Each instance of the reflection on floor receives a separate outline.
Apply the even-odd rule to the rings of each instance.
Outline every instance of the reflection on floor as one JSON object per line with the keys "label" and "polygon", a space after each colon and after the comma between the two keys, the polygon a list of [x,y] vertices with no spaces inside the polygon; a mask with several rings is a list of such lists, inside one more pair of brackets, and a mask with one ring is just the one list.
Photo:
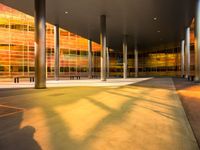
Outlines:
{"label": "reflection on floor", "polygon": [[178,78],[174,78],[173,80],[176,88],[181,100],[182,100],[183,106],[185,110],[190,123],[193,129],[194,133],[199,145],[200,145],[200,84],[188,81],[185,79]]}
{"label": "reflection on floor", "polygon": [[[175,89],[171,78],[149,78],[145,79],[137,79],[136,83],[133,78],[128,84],[116,84],[117,80],[108,86],[87,86],[65,87],[55,87],[41,90],[29,89],[4,89],[0,90],[0,105],[3,106],[17,108],[23,111],[5,116],[0,116],[0,149],[4,150],[91,150],[139,150],[144,149],[157,150],[194,150],[198,149],[197,144]],[[94,81],[89,84],[98,84]]]}
{"label": "reflection on floor", "polygon": [[[65,87],[84,86],[122,86],[138,82],[150,79],[152,78],[141,78],[135,79],[137,78],[131,78],[125,79],[119,78],[121,79],[108,79],[108,80],[103,82],[99,79],[95,79],[73,80],[57,80],[59,81],[52,80],[48,80],[47,83],[47,87]],[[8,82],[4,82],[0,80],[0,89],[4,89],[19,88],[32,88],[34,87],[34,83],[33,82],[31,83],[28,81],[23,81],[19,83]]]}

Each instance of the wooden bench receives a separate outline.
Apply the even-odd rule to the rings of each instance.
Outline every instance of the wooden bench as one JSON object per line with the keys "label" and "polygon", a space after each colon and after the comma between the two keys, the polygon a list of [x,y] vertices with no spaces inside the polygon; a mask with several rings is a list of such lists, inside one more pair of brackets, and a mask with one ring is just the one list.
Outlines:
{"label": "wooden bench", "polygon": [[70,80],[74,80],[75,79],[80,80],[80,76],[78,75],[70,75],[69,78],[70,76]]}
{"label": "wooden bench", "polygon": [[92,75],[92,79],[95,79],[99,77],[96,75]]}
{"label": "wooden bench", "polygon": [[34,80],[34,77],[28,77],[20,76],[22,77],[18,76],[16,77],[14,77],[14,83],[19,83],[20,80],[18,79],[23,78],[29,78],[30,83],[31,82],[34,82],[35,78]]}
{"label": "wooden bench", "polygon": [[190,75],[189,77],[188,75],[188,80],[190,81],[194,81],[195,76],[194,75]]}

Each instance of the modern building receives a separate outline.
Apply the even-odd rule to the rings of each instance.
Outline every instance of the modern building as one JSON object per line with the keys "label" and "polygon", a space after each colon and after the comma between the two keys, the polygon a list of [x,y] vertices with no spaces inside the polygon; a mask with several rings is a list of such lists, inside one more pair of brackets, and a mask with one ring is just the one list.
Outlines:
{"label": "modern building", "polygon": [[[147,10],[151,14],[140,14],[139,18],[131,13],[137,13],[140,7],[144,8],[144,6],[138,6],[133,2],[129,2],[123,3],[124,7],[117,5],[110,9],[103,8],[102,6],[92,7],[91,14],[82,14],[80,10],[75,7],[73,1],[67,6],[67,2],[61,1],[56,5],[61,9],[53,8],[54,2],[46,1],[46,5],[43,6],[41,1],[37,3],[37,1],[31,1],[31,3],[22,0],[20,1],[2,1],[0,8],[1,13],[0,24],[0,55],[2,59],[0,61],[0,78],[12,78],[16,76],[25,77],[34,76],[36,72],[42,69],[36,67],[37,57],[34,52],[38,50],[34,48],[35,37],[37,39],[36,33],[40,34],[41,30],[43,31],[45,42],[44,54],[45,62],[44,66],[46,71],[42,74],[48,79],[68,78],[69,76],[79,74],[83,77],[93,76],[103,78],[103,72],[108,72],[110,77],[114,77],[161,76],[181,76],[181,40],[185,40],[184,48],[191,48],[188,52],[185,49],[185,72],[183,74],[187,76],[191,75],[195,75],[195,45],[195,39],[194,35],[195,25],[195,2],[190,2],[186,0],[183,2],[167,2],[155,5],[153,1],[146,5],[154,5],[155,10]],[[103,34],[106,38],[101,38],[107,43],[104,48],[109,47],[109,49],[101,52],[100,40],[98,35],[100,32],[100,15],[101,19],[102,30],[107,26],[107,34]],[[40,22],[37,23],[37,15],[42,15],[46,29],[39,26]],[[170,7],[165,10],[158,10],[165,4]],[[84,4],[82,10],[91,9],[91,7]],[[130,12],[131,8],[127,7],[129,3],[134,6],[134,10]],[[188,26],[188,41],[186,39],[186,29]],[[131,16],[138,23],[134,23],[134,21],[130,21]],[[182,10],[175,9],[179,4]],[[66,8],[60,6],[66,2]],[[120,25],[120,19],[124,19],[122,25]],[[120,13],[115,9],[122,8]],[[118,12],[119,18],[113,15]],[[36,14],[41,12],[37,7],[41,8],[42,14]],[[31,9],[26,9],[28,5]],[[34,8],[35,10],[35,20],[34,17]],[[99,60],[102,56],[103,61]],[[146,16],[148,19],[142,18]],[[145,23],[151,23],[148,25]],[[125,45],[123,46],[123,40]],[[110,6],[109,2],[107,5]]]}
{"label": "modern building", "polygon": [[137,150],[199,150],[200,146],[200,28],[200,0],[55,0],[0,0],[0,150]]}

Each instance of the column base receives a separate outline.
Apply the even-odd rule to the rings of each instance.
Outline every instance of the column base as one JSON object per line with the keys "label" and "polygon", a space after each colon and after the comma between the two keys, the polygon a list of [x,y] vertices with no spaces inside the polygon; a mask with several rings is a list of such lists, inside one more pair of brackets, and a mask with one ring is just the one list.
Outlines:
{"label": "column base", "polygon": [[46,89],[46,85],[35,85],[35,89]]}
{"label": "column base", "polygon": [[48,87],[35,87],[35,89],[46,89]]}

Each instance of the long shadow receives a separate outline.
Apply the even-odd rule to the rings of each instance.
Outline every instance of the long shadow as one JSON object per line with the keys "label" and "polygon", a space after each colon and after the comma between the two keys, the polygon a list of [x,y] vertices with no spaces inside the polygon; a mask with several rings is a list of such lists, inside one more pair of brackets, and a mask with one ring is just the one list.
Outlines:
{"label": "long shadow", "polygon": [[43,107],[43,110],[47,119],[47,123],[50,131],[50,140],[53,147],[53,149],[66,150],[64,149],[71,150],[79,150],[88,149],[88,145],[91,141],[95,140],[96,136],[95,135],[101,131],[106,125],[111,124],[115,124],[118,122],[120,122],[131,109],[133,105],[134,100],[128,100],[122,104],[120,108],[116,110],[111,108],[104,104],[89,97],[89,96],[82,97],[89,101],[89,102],[102,109],[109,112],[109,115],[102,119],[96,126],[92,128],[88,131],[87,135],[82,141],[78,141],[72,138],[69,134],[70,130],[67,125],[59,115],[50,107]]}
{"label": "long shadow", "polygon": [[0,120],[0,150],[42,150],[40,146],[34,138],[35,128],[34,128],[31,126],[26,126],[22,128],[20,128],[20,125],[23,120],[22,118],[23,116],[23,112],[19,112],[21,113],[17,113],[14,115],[5,117],[1,117]]}
{"label": "long shadow", "polygon": [[[17,107],[25,108],[28,109],[32,108],[37,107],[45,108],[47,104],[50,108],[60,105],[64,105],[63,104],[67,105],[78,102],[81,98],[91,95],[95,94],[95,93],[103,91],[110,90],[109,88],[104,87],[98,88],[100,87],[66,87],[64,88],[57,88],[41,89],[43,90],[31,89],[35,91],[34,92],[25,90],[26,91],[21,91],[21,95],[17,95],[15,96],[20,96],[20,99],[15,97],[11,98],[8,97],[0,99],[0,104],[13,105],[13,104],[16,105],[17,103]],[[44,100],[40,101],[41,97],[44,97],[45,95],[45,99],[48,99],[48,103]],[[77,91],[78,88],[81,91],[83,90],[84,92]],[[59,89],[62,89],[60,93],[59,90]],[[62,98],[66,96],[66,98]],[[67,97],[67,101],[66,99]]]}
{"label": "long shadow", "polygon": [[30,88],[8,88],[0,89],[0,94],[1,98],[6,97],[15,96],[26,95],[30,95],[34,94],[43,93],[49,91],[57,90],[65,88],[66,90],[74,87],[50,87],[46,89],[39,89],[41,90]]}
{"label": "long shadow", "polygon": [[177,121],[177,119],[170,114],[169,114],[165,112],[160,111],[146,107],[136,104],[134,104],[138,107],[139,107],[149,110],[158,114],[167,118],[172,119],[172,120]]}
{"label": "long shadow", "polygon": [[[83,89],[88,87],[79,88],[75,87],[68,88],[61,88],[66,90],[66,92],[62,92],[54,94],[54,90],[59,90],[59,88],[52,88],[40,92],[43,92],[50,91],[51,93],[45,97],[45,100],[39,101],[34,101],[30,102],[31,98],[26,98],[27,90],[19,92],[19,94],[24,95],[24,100],[19,101],[28,109],[31,108],[40,107],[43,111],[45,115],[45,119],[49,132],[50,137],[47,137],[55,150],[65,150],[87,149],[89,145],[96,137],[96,136],[106,125],[120,123],[132,109],[136,106],[135,102],[132,97],[125,94],[112,93],[110,88],[101,87],[95,88],[96,87],[91,87],[85,90]],[[54,108],[57,106],[69,105],[77,102],[81,99],[85,99],[96,106],[110,113],[98,122],[97,125],[92,128],[87,132],[87,136],[81,141],[77,141],[70,136],[70,129],[58,113],[55,112]],[[19,128],[22,121],[22,115],[24,114],[19,114],[19,116],[12,116],[7,118],[5,123],[2,124],[0,123],[0,129],[6,128],[6,131],[1,133],[0,138],[3,138],[0,141],[0,150],[14,150],[13,147],[18,150],[41,150],[41,148],[34,139],[33,135],[35,131],[33,127],[28,126],[22,129]],[[117,94],[129,98],[121,106],[119,109],[113,109],[103,103],[90,98],[91,95],[94,95],[101,92],[109,92],[113,94]],[[139,83],[133,84],[133,86],[141,86],[152,87],[152,81],[144,81]],[[35,90],[36,95],[41,90]],[[162,115],[167,115],[160,112],[156,112]],[[26,140],[28,140],[27,144],[24,144]],[[83,91],[79,93],[78,89]],[[67,100],[62,98],[66,96]],[[31,94],[32,90],[30,92],[28,89],[29,94]],[[162,103],[158,105],[166,105]],[[77,95],[73,98],[72,95]],[[71,93],[67,90],[70,89]],[[8,124],[10,127],[5,126]],[[38,97],[39,99],[43,97]],[[167,107],[172,107],[171,105]],[[1,119],[0,122],[3,122]],[[158,88],[158,86],[155,87]],[[15,124],[12,123],[15,122]]]}
{"label": "long shadow", "polygon": [[47,119],[46,120],[47,125],[48,123],[49,135],[51,137],[46,137],[49,138],[51,145],[53,148],[53,150],[77,150],[75,149],[80,148],[78,142],[71,138],[69,134],[70,130],[67,125],[59,115],[51,108],[43,108],[44,113]]}
{"label": "long shadow", "polygon": [[[160,102],[149,100],[149,97],[148,99],[142,98],[141,97],[139,98],[139,97],[131,96],[125,94],[119,93],[108,91],[107,92],[107,93],[114,94],[122,96],[129,98],[130,98],[134,99],[132,98],[138,99],[138,97],[140,100],[141,101],[145,101],[156,104],[156,105],[165,106],[163,107],[168,107],[170,109],[176,109],[177,107],[172,105],[164,104]],[[146,94],[148,94],[147,92]]]}
{"label": "long shadow", "polygon": [[88,101],[101,108],[105,110],[110,112],[114,112],[116,110],[114,109],[113,109],[104,104],[100,102],[87,97]]}
{"label": "long shadow", "polygon": [[[63,88],[66,89],[66,93],[56,94],[52,94],[54,90],[57,92],[60,88],[53,88],[42,90],[37,90],[33,89],[29,90],[25,89],[21,89],[16,91],[14,90],[10,90],[14,93],[21,91],[17,96],[21,96],[20,98],[11,100],[11,105],[16,103],[16,102],[25,107],[22,107],[28,109],[38,107],[42,108],[43,111],[46,116],[45,118],[47,123],[48,128],[50,129],[50,134],[49,132],[51,143],[55,150],[59,149],[70,149],[74,150],[74,146],[76,149],[80,145],[68,135],[69,131],[66,123],[59,116],[54,110],[54,107],[58,106],[67,105],[78,102],[81,98],[103,91],[108,90],[108,88],[101,88],[101,90],[98,88],[90,88],[83,92],[79,95],[76,93],[78,92],[76,87],[72,88]],[[16,115],[11,115],[0,119],[0,129],[5,129],[0,131],[0,150],[41,150],[41,148],[34,139],[33,137],[35,130],[33,127],[29,126],[20,129],[20,125],[23,120],[22,119],[23,113],[19,113]],[[41,101],[34,100],[31,95],[35,94],[44,93],[47,91],[50,91],[50,94],[45,97],[45,100]],[[60,96],[65,96],[69,96],[68,101],[60,100],[59,99]],[[71,89],[72,93],[68,93],[68,89]],[[76,95],[76,97],[70,97],[70,95]],[[27,97],[27,91],[30,96]],[[38,97],[39,99],[43,97]],[[34,93],[31,91],[35,91]],[[62,136],[62,140],[60,139]],[[48,99],[49,96],[49,101]]]}
{"label": "long shadow", "polygon": [[163,80],[165,79],[169,79],[167,78],[150,78],[150,79],[138,82],[131,84],[132,85],[139,87],[147,88],[151,88],[164,89],[171,90],[174,88],[170,86],[165,86],[168,85],[163,83],[168,81]]}
{"label": "long shadow", "polygon": [[[149,100],[149,98],[147,99],[137,97],[131,96],[125,94],[117,93],[109,91],[107,91],[107,93],[114,94],[130,98],[134,99],[134,101],[136,101],[135,99],[138,99],[138,101],[143,101],[155,104],[159,106],[166,107],[166,105],[168,109],[173,110],[177,109],[177,107],[171,105],[165,104],[155,101]],[[159,114],[168,118],[175,120],[176,119],[170,116],[172,115],[164,112],[163,112],[153,109],[143,106],[135,104],[133,105],[135,105],[139,107],[140,107],[150,110]]]}
{"label": "long shadow", "polygon": [[[64,88],[62,87],[53,87],[55,88],[50,87],[50,88],[43,90],[39,90],[31,88],[8,88],[0,89],[0,93],[1,97],[18,96],[16,95],[32,94],[42,92],[47,92],[45,91],[55,89],[59,90],[60,88]],[[130,84],[129,85],[141,86],[146,87],[153,87],[157,88],[154,84],[154,86],[151,85],[151,82],[154,82],[160,79],[158,78],[159,79],[154,78],[150,78],[144,81],[140,81],[136,83]],[[71,87],[63,87],[67,89],[68,88],[73,88]],[[124,86],[120,86],[119,88],[123,87]],[[121,82],[125,82],[123,81],[118,81]]]}
{"label": "long shadow", "polygon": [[25,95],[37,93],[45,92],[47,90],[38,90],[31,88],[12,88],[12,89],[10,88],[8,89],[0,89],[0,92],[1,98],[5,97],[16,96]]}
{"label": "long shadow", "polygon": [[[5,97],[15,96],[26,95],[40,93],[46,92],[48,90],[52,90],[56,89],[58,90],[64,87],[49,87],[48,89],[40,90],[35,89],[31,88],[8,88],[0,89],[0,94],[2,98]],[[142,85],[142,84],[152,80],[151,78],[149,79],[147,79],[147,80],[135,83],[135,84],[139,84],[138,85],[140,84]],[[70,88],[74,88],[72,87],[65,87],[64,88],[68,89]],[[121,87],[117,87],[119,88],[123,87],[122,85]],[[122,80],[121,82],[123,82]],[[130,85],[132,85],[131,83]]]}
{"label": "long shadow", "polygon": [[[176,89],[177,90],[181,90],[191,88],[196,86],[200,84],[198,83],[193,82],[186,80],[188,79],[180,78],[173,78],[174,85]],[[193,88],[194,91],[197,91],[195,90],[199,91],[199,88],[196,89],[196,90]]]}
{"label": "long shadow", "polygon": [[[110,114],[104,118],[93,128],[87,133],[87,136],[82,143],[82,145],[86,146],[95,139],[96,135],[97,134],[105,127],[110,124],[111,125],[116,125],[117,123],[121,123],[124,118],[125,120],[125,116],[132,110],[134,105],[134,101],[132,100],[127,100],[127,101],[123,103],[119,109],[115,110],[109,109],[110,110]],[[99,108],[105,109],[104,104],[102,103],[99,105],[100,102],[96,103],[97,102],[93,102],[94,104],[98,104],[97,106],[101,107]],[[88,97],[87,98],[90,102],[95,100]],[[107,107],[106,110],[108,110]]]}

